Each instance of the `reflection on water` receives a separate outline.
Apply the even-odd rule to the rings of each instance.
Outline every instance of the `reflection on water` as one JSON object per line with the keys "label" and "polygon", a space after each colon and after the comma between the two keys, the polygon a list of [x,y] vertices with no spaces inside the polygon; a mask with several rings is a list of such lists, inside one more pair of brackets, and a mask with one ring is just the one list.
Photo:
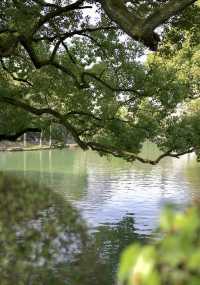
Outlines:
{"label": "reflection on water", "polygon": [[30,185],[23,181],[19,181],[8,176],[0,176],[0,242],[1,246],[0,257],[0,278],[1,284],[47,284],[63,284],[63,279],[71,284],[75,284],[67,272],[79,273],[72,265],[77,259],[79,254],[83,249],[87,243],[87,236],[83,221],[79,217],[76,212],[67,202],[62,200],[58,195],[46,189],[41,189],[34,185]]}
{"label": "reflection on water", "polygon": [[128,245],[139,238],[134,232],[134,221],[132,217],[126,218],[117,225],[113,227],[107,226],[99,227],[97,232],[92,234],[89,238],[84,222],[79,216],[74,208],[57,194],[47,189],[38,187],[38,184],[30,184],[21,179],[20,181],[10,176],[4,176],[0,175],[0,242],[1,246],[0,257],[0,284],[6,285],[49,284],[66,284],[74,285],[78,284],[87,285],[108,285],[112,284],[120,251]]}
{"label": "reflection on water", "polygon": [[[31,266],[36,270],[42,269],[38,276],[44,271],[45,284],[51,284],[50,278],[56,278],[56,284],[76,284],[91,285],[100,284],[111,285],[113,280],[119,254],[124,247],[136,240],[145,241],[156,227],[162,207],[167,203],[174,203],[178,209],[182,209],[195,199],[200,197],[200,165],[195,162],[193,155],[183,157],[177,160],[173,159],[166,159],[156,166],[151,166],[138,163],[130,164],[118,159],[111,159],[101,158],[92,152],[83,152],[79,150],[53,150],[47,151],[4,153],[0,153],[0,169],[36,182],[40,185],[46,185],[51,188],[51,203],[55,206],[48,208],[48,203],[42,204],[41,199],[49,201],[40,190],[36,196],[34,188],[30,196],[32,200],[26,201],[26,195],[22,205],[35,205],[30,207],[34,213],[33,217],[29,217],[29,207],[23,207],[25,221],[20,224],[20,230],[14,225],[15,231],[19,236],[17,245],[23,245],[22,233],[25,234],[24,227],[28,230],[29,226],[34,225],[33,231],[37,231],[41,234],[36,234],[42,241],[23,249],[26,257],[26,251],[30,250],[30,255],[27,260],[31,260]],[[66,236],[60,233],[65,232],[66,222],[65,218],[72,209],[66,201],[71,202],[74,207],[79,210],[89,229],[90,235],[89,242],[84,243],[80,250],[72,250],[74,256],[64,250],[66,241],[62,241],[60,249],[54,240]],[[48,242],[43,243],[46,235],[41,229],[42,225],[54,223],[56,216],[56,222],[53,240],[50,233]],[[48,256],[49,262],[40,259],[33,265],[33,249],[39,254],[44,253]],[[15,210],[21,207],[20,200],[15,194],[16,206]],[[153,154],[152,149],[146,148],[146,155]],[[6,201],[8,207],[9,199],[2,196],[1,201]],[[10,263],[15,265],[19,268],[15,259]],[[50,269],[43,264],[51,264]],[[30,238],[28,231],[26,238]],[[5,247],[4,255],[8,248]],[[40,264],[43,268],[36,267]],[[92,267],[87,265],[92,263]]]}
{"label": "reflection on water", "polygon": [[109,279],[108,285],[112,284],[113,277],[116,276],[117,265],[121,252],[129,245],[135,242],[145,243],[147,240],[145,235],[139,235],[136,233],[135,226],[134,217],[130,215],[131,216],[125,216],[122,220],[117,223],[113,225],[109,224],[105,224],[98,227],[97,231],[92,235],[92,241],[97,254],[100,261],[101,259],[101,263],[105,264],[106,268],[106,274],[108,281]]}
{"label": "reflection on water", "polygon": [[185,207],[191,200],[199,196],[200,176],[200,167],[195,161],[193,156],[187,156],[180,159],[166,159],[156,166],[151,166],[138,163],[130,164],[118,159],[111,159],[101,158],[92,152],[83,152],[79,150],[51,150],[53,151],[13,153],[4,153],[0,154],[0,169],[11,171],[19,175],[46,185],[53,189],[63,197],[72,202],[73,205],[80,210],[81,214],[87,222],[90,229],[95,230],[99,225],[103,225],[107,223],[116,224],[127,215],[134,214],[136,233],[149,235],[155,227],[157,223],[161,208],[167,203],[173,203],[179,208]]}

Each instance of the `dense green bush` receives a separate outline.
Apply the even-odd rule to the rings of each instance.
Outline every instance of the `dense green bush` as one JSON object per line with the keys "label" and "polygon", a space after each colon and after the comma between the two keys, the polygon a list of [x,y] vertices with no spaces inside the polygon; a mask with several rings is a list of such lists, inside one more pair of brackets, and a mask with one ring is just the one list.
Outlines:
{"label": "dense green bush", "polygon": [[200,285],[200,206],[195,206],[182,213],[174,213],[172,209],[168,208],[165,210],[161,217],[160,227],[162,238],[156,241],[155,244],[142,246],[137,244],[135,244],[127,248],[122,254],[118,272],[118,284],[137,285]]}

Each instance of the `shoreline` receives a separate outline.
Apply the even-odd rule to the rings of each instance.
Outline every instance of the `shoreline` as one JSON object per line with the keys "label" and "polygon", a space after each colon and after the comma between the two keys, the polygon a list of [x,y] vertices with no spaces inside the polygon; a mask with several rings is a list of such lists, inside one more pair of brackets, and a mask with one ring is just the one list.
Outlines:
{"label": "shoreline", "polygon": [[70,148],[77,148],[78,146],[79,145],[74,143],[68,144],[59,144],[51,145],[43,144],[42,146],[29,143],[27,143],[27,146],[25,146],[21,143],[15,143],[1,142],[0,145],[0,152],[12,152],[27,151],[31,151],[48,150]]}

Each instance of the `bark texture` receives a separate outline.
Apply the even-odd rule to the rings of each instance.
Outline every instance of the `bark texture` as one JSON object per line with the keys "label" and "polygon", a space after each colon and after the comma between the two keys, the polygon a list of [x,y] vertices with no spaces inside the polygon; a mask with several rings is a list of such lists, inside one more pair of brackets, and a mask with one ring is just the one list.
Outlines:
{"label": "bark texture", "polygon": [[141,42],[153,51],[157,50],[160,39],[158,34],[155,33],[155,29],[164,23],[172,17],[180,13],[187,7],[197,1],[195,0],[171,0],[161,6],[161,7],[154,9],[152,13],[145,18],[139,18],[136,14],[129,11],[125,4],[126,1],[122,0],[100,0],[102,7],[107,14],[109,18],[113,20],[116,24],[132,38],[137,41]]}

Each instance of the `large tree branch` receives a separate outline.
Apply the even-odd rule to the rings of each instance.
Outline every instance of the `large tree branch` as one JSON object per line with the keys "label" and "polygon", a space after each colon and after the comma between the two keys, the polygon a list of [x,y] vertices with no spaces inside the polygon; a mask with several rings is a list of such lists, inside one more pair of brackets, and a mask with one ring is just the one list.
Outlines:
{"label": "large tree branch", "polygon": [[75,35],[83,36],[88,38],[94,42],[95,42],[96,45],[98,45],[98,47],[102,47],[101,46],[94,38],[87,34],[84,33],[87,32],[93,32],[98,31],[103,29],[104,30],[109,30],[114,28],[112,27],[98,27],[94,28],[87,28],[79,30],[75,30],[71,32],[66,32],[66,33],[62,35],[58,35],[54,36],[54,39],[58,38],[58,40],[55,45],[52,53],[50,59],[51,63],[53,61],[55,57],[57,52],[59,49],[61,42],[65,47],[64,42],[67,38],[70,38]]}
{"label": "large tree branch", "polygon": [[59,43],[58,41],[54,48],[52,53],[49,58],[41,60],[37,55],[33,47],[31,42],[26,38],[24,37],[20,37],[20,41],[23,46],[27,52],[31,60],[35,67],[35,68],[39,69],[42,67],[50,65],[55,67],[63,72],[69,76],[73,79],[75,83],[78,88],[82,88],[82,87],[76,76],[70,69],[65,66],[61,65],[60,63],[55,60],[56,53],[60,44],[60,40]]}
{"label": "large tree branch", "polygon": [[[148,47],[153,50],[156,50],[160,40],[158,34],[154,30],[173,16],[178,14],[198,0],[171,0],[157,8],[154,9],[151,14],[145,18],[138,17],[137,10],[134,12],[129,10],[126,6],[127,1],[121,0],[96,0],[96,2],[100,2],[104,10],[111,20],[112,20],[125,32],[131,37],[136,40],[144,43]],[[84,2],[84,0],[78,0],[72,4],[65,6],[53,5],[49,5],[51,11],[41,16],[30,32],[26,37],[29,41],[29,45],[25,47],[26,43],[20,40],[23,36],[18,34],[16,30],[11,30],[6,27],[0,29],[0,56],[4,57],[12,55],[16,52],[16,49],[19,42],[26,48],[34,64],[34,57],[33,50],[30,49],[30,43],[42,38],[33,39],[33,35],[46,23],[57,16],[61,15],[64,13],[77,9],[88,8],[88,6],[81,6]],[[92,32],[92,29],[88,28],[79,31],[79,30],[70,32],[65,36],[69,37],[78,34],[80,35],[88,32]],[[57,36],[50,36],[48,40],[53,40],[57,38]],[[39,0],[35,3],[42,3],[46,6],[45,2]],[[101,29],[97,26],[96,30]],[[2,41],[2,35],[4,38]]]}
{"label": "large tree branch", "polygon": [[66,38],[70,38],[74,36],[79,35],[81,36],[86,34],[87,33],[92,33],[100,31],[110,31],[119,29],[115,26],[101,26],[97,27],[93,27],[95,28],[88,27],[81,29],[74,30],[72,31],[63,33],[50,36],[46,36],[36,37],[33,38],[33,42],[38,42],[44,40],[51,42],[52,42],[56,39],[61,39],[62,41],[66,39]]}
{"label": "large tree branch", "polygon": [[[173,152],[173,150],[169,150],[159,156],[154,160],[146,159],[131,152],[125,151],[126,150],[116,148],[109,145],[105,145],[94,141],[86,142],[80,139],[81,132],[77,131],[66,119],[66,115],[63,115],[56,111],[49,108],[43,108],[39,109],[19,100],[12,98],[8,96],[0,96],[0,102],[6,103],[10,105],[18,107],[26,111],[35,115],[40,116],[46,114],[50,115],[57,119],[59,123],[63,125],[71,134],[74,138],[77,143],[82,149],[86,150],[89,148],[96,151],[105,153],[106,154],[110,154],[116,157],[120,157],[130,162],[137,161],[147,164],[155,165],[159,163],[163,158],[167,157],[171,157],[178,158],[185,154],[194,152],[196,148],[190,148],[184,151],[180,152]],[[18,134],[8,135],[6,136],[14,139],[19,133]],[[0,135],[0,141],[6,138],[5,134]],[[72,112],[71,115],[75,114],[75,112]],[[70,116],[70,113],[66,114]],[[93,118],[97,119],[96,117]],[[87,114],[82,114],[85,115]]]}
{"label": "large tree branch", "polygon": [[151,31],[158,27],[159,26],[164,23],[170,18],[182,12],[184,9],[192,4],[198,0],[172,0],[170,1],[169,1],[164,5],[159,8],[156,8],[147,18],[145,22],[144,31],[145,29],[147,34],[149,30]]}
{"label": "large tree branch", "polygon": [[119,27],[127,33],[131,37],[136,40],[144,43],[148,47],[152,50],[157,50],[157,47],[160,40],[159,36],[154,32],[155,28],[156,28],[165,22],[171,17],[176,15],[183,11],[185,8],[197,1],[198,0],[171,0],[164,4],[159,8],[155,9],[148,17],[144,19],[139,17],[135,14],[129,11],[125,4],[124,0],[99,0],[102,6],[109,18],[119,25]]}
{"label": "large tree branch", "polygon": [[191,153],[195,151],[195,148],[190,148],[184,151],[180,152],[174,152],[171,150],[169,150],[164,153],[163,153],[156,158],[155,160],[147,159],[144,158],[133,153],[122,150],[115,147],[110,146],[101,144],[94,142],[88,142],[88,144],[92,150],[99,151],[97,152],[102,152],[106,154],[110,154],[116,157],[121,157],[130,162],[138,161],[143,163],[146,164],[156,165],[157,164],[163,159],[167,157],[179,158],[181,156],[186,154]]}
{"label": "large tree branch", "polygon": [[77,143],[81,148],[85,150],[88,148],[87,144],[82,141],[79,136],[78,133],[74,127],[66,120],[65,115],[60,114],[60,113],[55,110],[48,108],[43,108],[39,109],[32,106],[31,106],[25,102],[18,100],[9,96],[0,96],[0,102],[8,104],[14,106],[18,107],[28,112],[37,116],[41,116],[45,114],[48,115],[52,116],[57,119],[59,123],[63,125],[71,134],[74,138]]}
{"label": "large tree branch", "polygon": [[[81,71],[80,69],[80,80],[78,77],[72,70],[65,65],[60,64],[55,58],[60,45],[64,40],[67,37],[75,34],[79,34],[79,31],[75,31],[67,34],[60,39],[58,41],[55,45],[53,50],[50,56],[44,59],[40,59],[40,58],[35,51],[35,50],[31,41],[25,37],[20,35],[19,39],[21,44],[24,48],[28,54],[35,68],[39,69],[45,66],[53,66],[64,73],[71,77],[74,80],[75,84],[79,89],[88,88],[89,86],[86,80],[86,78],[90,78],[100,83],[107,88],[114,92],[132,92],[140,96],[142,94],[133,88],[118,87],[114,87],[109,84],[94,74],[86,71]],[[80,30],[80,35],[81,35],[83,31],[97,31],[102,28],[97,28],[93,29],[88,29]],[[22,79],[18,79],[18,82],[19,81],[23,81],[28,84],[32,85],[26,81]],[[103,30],[104,29],[108,30],[114,27],[103,27]],[[12,78],[16,80],[17,80],[17,78]]]}
{"label": "large tree branch", "polygon": [[50,20],[62,14],[79,8],[79,9],[81,8],[80,5],[83,4],[84,0],[79,0],[74,3],[63,7],[61,6],[57,8],[58,9],[52,11],[41,17],[37,23],[35,25],[32,30],[32,35],[37,32],[40,28],[42,26]]}

